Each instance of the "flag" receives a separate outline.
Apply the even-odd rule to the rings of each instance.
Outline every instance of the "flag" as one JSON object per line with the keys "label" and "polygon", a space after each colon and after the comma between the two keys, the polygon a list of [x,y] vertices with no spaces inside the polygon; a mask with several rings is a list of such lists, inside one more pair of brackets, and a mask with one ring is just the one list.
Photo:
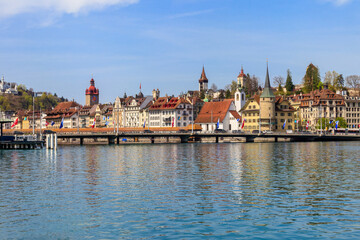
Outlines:
{"label": "flag", "polygon": [[331,120],[330,119],[329,124],[332,124],[333,120]]}
{"label": "flag", "polygon": [[106,119],[105,115],[103,118],[104,122]]}
{"label": "flag", "polygon": [[179,115],[178,120],[181,120],[181,116],[180,117]]}
{"label": "flag", "polygon": [[339,122],[340,121],[337,121],[335,122],[336,126],[335,124],[335,129],[337,130]]}
{"label": "flag", "polygon": [[93,125],[90,127],[94,128],[95,127],[96,119],[94,117]]}
{"label": "flag", "polygon": [[140,91],[141,89],[141,82],[140,84]]}
{"label": "flag", "polygon": [[219,119],[218,117],[217,126],[216,124],[216,129],[219,129],[219,123],[220,125]]}
{"label": "flag", "polygon": [[53,120],[51,123],[51,125],[52,127],[55,123]]}
{"label": "flag", "polygon": [[307,131],[309,126],[309,121],[307,121],[306,128]]}
{"label": "flag", "polygon": [[174,120],[175,118],[173,116],[172,121],[172,127],[174,127]]}
{"label": "flag", "polygon": [[286,123],[286,118],[285,121],[282,127],[282,129],[285,129]]}
{"label": "flag", "polygon": [[245,124],[245,120],[246,122],[245,117],[242,123],[241,129],[243,129]]}
{"label": "flag", "polygon": [[14,122],[11,126],[11,128],[15,127],[18,123],[18,118],[16,118]]}
{"label": "flag", "polygon": [[107,120],[105,123],[105,125],[106,127],[109,123]]}
{"label": "flag", "polygon": [[26,122],[27,118],[27,117],[25,117],[24,119]]}
{"label": "flag", "polygon": [[64,117],[63,117],[60,124],[59,129],[62,129],[63,127]]}
{"label": "flag", "polygon": [[145,128],[146,124],[146,120],[144,120],[143,128]]}
{"label": "flag", "polygon": [[49,124],[50,123],[46,121],[45,126],[47,127]]}
{"label": "flag", "polygon": [[240,118],[236,119],[237,121],[238,123],[240,120]]}

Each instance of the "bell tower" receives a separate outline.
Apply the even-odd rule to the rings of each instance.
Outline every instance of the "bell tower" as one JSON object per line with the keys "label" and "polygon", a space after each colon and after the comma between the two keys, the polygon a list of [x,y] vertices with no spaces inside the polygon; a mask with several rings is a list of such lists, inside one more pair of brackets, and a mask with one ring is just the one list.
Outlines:
{"label": "bell tower", "polygon": [[203,67],[201,76],[199,80],[199,89],[200,93],[201,91],[205,91],[205,93],[208,89],[208,80],[205,73],[204,66]]}
{"label": "bell tower", "polygon": [[85,97],[85,105],[88,106],[92,106],[99,103],[99,89],[95,88],[95,82],[93,78],[90,81],[90,86],[87,90],[86,88]]}
{"label": "bell tower", "polygon": [[238,85],[237,89],[235,93],[235,107],[237,112],[241,112],[240,111],[245,104],[246,102],[246,97],[244,89],[244,81],[245,75],[243,69],[244,68],[241,68],[241,72],[238,77],[237,80]]}
{"label": "bell tower", "polygon": [[271,89],[269,76],[268,65],[267,66],[267,70],[264,89],[260,97],[260,117],[261,125],[263,130],[272,130],[272,124],[275,120],[275,96]]}

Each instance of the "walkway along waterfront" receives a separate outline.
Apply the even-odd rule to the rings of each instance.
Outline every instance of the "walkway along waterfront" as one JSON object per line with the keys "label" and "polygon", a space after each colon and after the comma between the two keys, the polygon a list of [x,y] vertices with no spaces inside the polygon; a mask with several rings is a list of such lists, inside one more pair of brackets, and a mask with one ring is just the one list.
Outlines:
{"label": "walkway along waterfront", "polygon": [[242,138],[246,142],[254,142],[255,139],[267,139],[267,141],[271,140],[277,142],[280,140],[285,140],[293,142],[327,141],[360,141],[360,135],[331,135],[309,134],[270,134],[230,133],[193,133],[195,134],[187,133],[132,133],[110,134],[88,134],[80,133],[76,134],[72,133],[68,134],[62,133],[58,135],[58,139],[80,139],[80,145],[84,144],[84,139],[94,139],[98,140],[103,139],[107,139],[108,144],[119,144],[124,139],[132,139],[136,142],[138,142],[140,138],[150,139],[151,143],[155,143],[155,139],[165,139],[166,142],[169,142],[169,139],[178,139],[181,143],[196,142],[200,142],[204,139],[213,139],[217,144],[219,141],[219,139],[228,138]]}

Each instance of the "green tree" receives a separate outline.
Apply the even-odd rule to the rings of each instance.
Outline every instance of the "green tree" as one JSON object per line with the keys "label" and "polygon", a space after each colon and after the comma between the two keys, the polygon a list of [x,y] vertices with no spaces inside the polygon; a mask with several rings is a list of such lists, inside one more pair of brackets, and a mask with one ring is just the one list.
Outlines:
{"label": "green tree", "polygon": [[225,97],[226,99],[230,99],[231,97],[231,93],[230,89],[227,89],[225,93]]}
{"label": "green tree", "polygon": [[205,92],[202,90],[200,93],[200,99],[205,99]]}
{"label": "green tree", "polygon": [[218,98],[220,99],[224,99],[225,97],[224,92],[225,91],[221,90]]}
{"label": "green tree", "polygon": [[305,91],[307,93],[319,88],[319,84],[321,81],[320,75],[318,67],[317,67],[311,63],[307,68],[306,71],[305,75],[303,79],[304,87],[304,93]]}
{"label": "green tree", "polygon": [[347,124],[346,120],[342,117],[337,117],[335,121],[339,121],[338,127],[343,128],[347,128]]}
{"label": "green tree", "polygon": [[279,84],[278,89],[278,91],[277,91],[279,95],[283,95],[284,93],[283,86],[282,88],[281,84]]}
{"label": "green tree", "polygon": [[290,69],[288,69],[287,72],[287,76],[286,80],[285,87],[287,91],[288,92],[292,92],[294,89],[294,85],[292,79],[292,77]]}
{"label": "green tree", "polygon": [[322,127],[322,129],[330,129],[328,128],[332,127],[333,124],[330,124],[330,123],[329,119],[323,118],[322,118],[318,120],[318,126],[315,128],[320,129],[321,129],[321,125]]}

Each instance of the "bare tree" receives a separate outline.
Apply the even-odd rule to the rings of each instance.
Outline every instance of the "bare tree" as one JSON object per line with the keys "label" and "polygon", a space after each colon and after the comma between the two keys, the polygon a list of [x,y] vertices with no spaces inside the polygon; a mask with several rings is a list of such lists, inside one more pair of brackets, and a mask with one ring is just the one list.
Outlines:
{"label": "bare tree", "polygon": [[339,74],[335,71],[329,71],[325,73],[324,82],[325,84],[334,85],[337,78],[338,78]]}
{"label": "bare tree", "polygon": [[360,81],[360,76],[358,75],[351,75],[346,77],[346,83],[349,88],[352,88],[357,91],[358,96],[359,95]]}
{"label": "bare tree", "polygon": [[280,76],[276,76],[273,78],[273,82],[274,86],[277,86],[285,84],[284,83],[284,78],[283,77],[279,75]]}
{"label": "bare tree", "polygon": [[251,77],[248,76],[245,87],[245,90],[246,94],[251,96],[252,95],[257,92],[259,85],[258,78],[254,75]]}
{"label": "bare tree", "polygon": [[218,87],[213,83],[210,88],[212,90],[215,92],[218,90]]}

